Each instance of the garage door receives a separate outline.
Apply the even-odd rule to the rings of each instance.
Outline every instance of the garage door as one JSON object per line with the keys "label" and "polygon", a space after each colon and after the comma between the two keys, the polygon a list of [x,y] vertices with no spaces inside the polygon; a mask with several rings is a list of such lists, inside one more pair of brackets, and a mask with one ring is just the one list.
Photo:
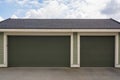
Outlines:
{"label": "garage door", "polygon": [[80,39],[80,66],[83,67],[113,67],[114,65],[114,51],[115,53],[114,48],[114,36],[98,36],[100,37],[96,36],[81,36]]}
{"label": "garage door", "polygon": [[68,36],[8,36],[8,66],[19,67],[66,67],[70,66],[70,37]]}

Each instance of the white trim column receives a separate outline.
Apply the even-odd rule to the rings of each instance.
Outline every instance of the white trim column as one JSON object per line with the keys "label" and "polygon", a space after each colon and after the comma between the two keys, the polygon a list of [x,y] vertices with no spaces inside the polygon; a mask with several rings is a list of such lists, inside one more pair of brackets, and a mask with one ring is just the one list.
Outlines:
{"label": "white trim column", "polygon": [[71,66],[69,67],[74,67],[73,62],[73,34],[72,32],[71,39],[71,56],[70,54],[71,58],[70,60],[72,60],[70,62]]}
{"label": "white trim column", "polygon": [[73,32],[73,37],[72,41],[73,47],[73,52],[72,50],[73,53],[71,57],[72,57],[72,64],[71,62],[72,66],[70,67],[80,67],[79,64],[79,54],[77,53],[78,49],[78,44],[77,46],[78,42],[78,36],[77,38],[78,34],[76,31],[74,34]]}
{"label": "white trim column", "polygon": [[119,59],[119,33],[115,35],[115,65],[113,65],[117,68],[120,68]]}

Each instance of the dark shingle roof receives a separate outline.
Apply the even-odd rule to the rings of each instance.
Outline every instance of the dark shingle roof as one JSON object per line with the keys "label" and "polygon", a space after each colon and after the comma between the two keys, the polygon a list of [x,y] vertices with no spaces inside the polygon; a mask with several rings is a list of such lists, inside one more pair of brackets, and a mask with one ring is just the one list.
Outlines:
{"label": "dark shingle roof", "polygon": [[1,22],[0,23],[0,29],[120,29],[120,23],[112,19],[7,19]]}

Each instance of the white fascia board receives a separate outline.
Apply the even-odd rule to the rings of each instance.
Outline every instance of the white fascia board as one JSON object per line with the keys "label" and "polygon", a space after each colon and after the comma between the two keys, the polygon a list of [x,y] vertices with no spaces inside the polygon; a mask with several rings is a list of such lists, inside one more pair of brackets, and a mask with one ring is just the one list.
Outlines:
{"label": "white fascia board", "polygon": [[0,32],[120,32],[120,29],[0,29]]}

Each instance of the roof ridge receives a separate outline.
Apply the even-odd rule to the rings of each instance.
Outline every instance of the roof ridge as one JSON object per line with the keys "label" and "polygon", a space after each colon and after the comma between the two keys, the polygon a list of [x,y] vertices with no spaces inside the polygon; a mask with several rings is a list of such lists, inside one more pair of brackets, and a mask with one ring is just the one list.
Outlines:
{"label": "roof ridge", "polygon": [[[70,18],[58,18],[58,20],[109,20],[109,18],[105,18],[101,19],[103,18],[99,19],[94,19],[96,18],[91,19],[85,18],[87,19],[83,18],[79,19],[75,18],[77,19],[73,18],[68,19]],[[12,20],[16,19],[14,20],[21,20],[19,19],[24,20],[30,20],[34,19],[38,20],[42,20],[42,19],[36,18],[7,18]],[[51,18],[46,19],[48,18],[43,18],[44,21],[45,20],[57,20],[57,18],[49,19]]]}
{"label": "roof ridge", "polygon": [[8,18],[2,21],[0,21],[1,24],[3,22],[9,20],[12,18]]}
{"label": "roof ridge", "polygon": [[119,24],[120,24],[120,22],[112,18],[109,19],[111,20]]}

